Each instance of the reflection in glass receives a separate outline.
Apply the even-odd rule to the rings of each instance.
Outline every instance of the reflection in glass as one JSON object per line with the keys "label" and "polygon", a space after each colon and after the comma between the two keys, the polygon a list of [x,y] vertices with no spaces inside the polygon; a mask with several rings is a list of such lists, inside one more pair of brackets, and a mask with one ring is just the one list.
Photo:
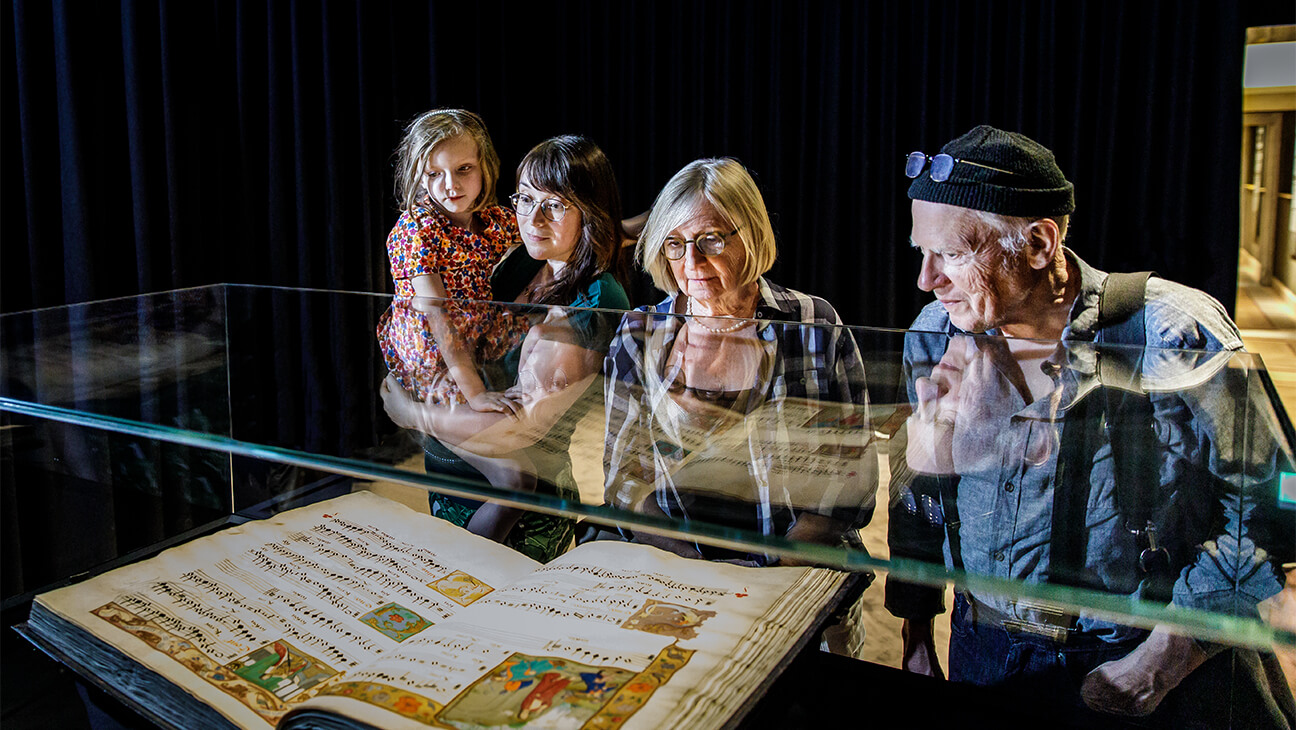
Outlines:
{"label": "reflection in glass", "polygon": [[[616,315],[610,312],[474,303],[437,302],[436,307],[474,306],[478,317],[493,322],[492,329],[510,332],[510,337],[492,341],[489,349],[479,347],[474,349],[484,383],[516,404],[514,412],[478,412],[462,403],[435,399],[419,400],[417,384],[407,391],[394,371],[383,384],[382,397],[388,415],[398,425],[421,432],[427,472],[446,473],[489,482],[494,487],[515,492],[538,492],[574,502],[580,499],[569,453],[572,434],[586,412],[597,409],[599,387],[596,383]],[[569,517],[507,509],[469,499],[433,493],[429,498],[432,513],[511,546],[534,558],[545,562],[571,546],[575,522]],[[471,342],[467,333],[454,333],[463,342]]]}
{"label": "reflection in glass", "polygon": [[[1292,514],[1281,510],[1275,496],[1280,465],[1288,463],[1258,403],[1253,371],[1234,365],[1231,352],[1188,352],[1048,343],[980,336],[908,333],[905,344],[905,367],[913,413],[907,423],[907,447],[893,452],[892,485],[902,494],[890,516],[892,555],[942,563],[970,574],[1085,588],[1188,609],[1255,618],[1258,604],[1283,589],[1282,563],[1292,552]],[[963,587],[951,615],[950,678],[980,684],[1021,685],[1081,704],[1134,715],[1152,712],[1173,687],[1229,686],[1259,691],[1268,685],[1268,675],[1243,676],[1220,646],[1187,642],[1160,628],[1150,632],[1094,612]],[[888,608],[912,621],[942,610],[939,589],[889,583]],[[1135,706],[1113,706],[1117,686],[1154,671],[1161,679]],[[1051,670],[1048,658],[1024,672],[1009,656],[1032,662],[1031,653],[1068,658]],[[1193,690],[1179,689],[1170,712],[1181,712]],[[1266,722],[1264,704],[1248,705],[1257,722]]]}
{"label": "reflection in glass", "polygon": [[[962,531],[1022,538],[1000,563],[985,553],[959,570],[947,559],[946,526],[941,490],[908,469],[903,427],[889,443],[892,553],[781,541],[787,515],[825,515],[849,526],[863,522],[873,488],[871,431],[844,358],[826,359],[832,369],[805,366],[794,349],[859,342],[868,368],[869,415],[886,434],[903,421],[918,378],[934,378],[947,351],[1002,400],[962,401],[946,415],[948,446],[924,448],[936,462],[990,473],[993,456],[1055,484],[1079,401],[1105,404],[1110,385],[1094,374],[1112,347],[1069,345],[1063,357],[1048,348],[1004,353],[982,342],[947,344],[943,335],[735,320],[744,326],[731,334],[689,332],[681,340],[682,315],[643,315],[622,327],[623,312],[498,304],[527,327],[510,351],[514,366],[503,368],[497,381],[530,399],[520,418],[478,424],[465,408],[443,407],[438,413],[447,443],[482,457],[514,459],[537,482],[536,492],[511,492],[520,504],[644,535],[667,524],[701,545],[724,540],[739,556],[768,563],[766,554],[887,569],[889,577],[938,582],[948,578],[1017,617],[1041,613],[1041,604],[1100,628],[1100,618],[1113,619],[1112,638],[1128,632],[1115,624],[1170,625],[1204,639],[1232,645],[1296,644],[1295,636],[1257,618],[1257,602],[1275,587],[1275,564],[1291,560],[1296,509],[1277,498],[1276,471],[1291,473],[1285,414],[1263,387],[1259,360],[1247,355],[1148,350],[1136,360],[1146,402],[1155,403],[1155,496],[1194,497],[1174,530],[1155,522],[1158,542],[1175,558],[1173,582],[1138,577],[1144,537],[1090,509],[1080,572],[1064,580],[1043,563],[1049,559],[1052,524],[1039,514],[1036,526],[1002,521],[999,507],[1028,489],[1014,480],[988,506],[958,510]],[[391,297],[231,285],[0,316],[0,480],[15,509],[5,511],[8,566],[22,565],[23,591],[64,574],[32,563],[41,551],[62,552],[51,565],[86,567],[264,502],[320,498],[305,488],[331,478],[330,490],[393,481],[421,493],[452,491],[486,500],[502,496],[477,470],[463,480],[424,470],[422,416],[412,424],[417,441],[393,425],[384,408],[385,363],[374,346],[374,328]],[[1189,608],[1177,596],[1215,582],[1227,587]],[[709,377],[712,362],[732,365],[735,384]],[[696,496],[730,501],[733,509],[698,510]],[[386,390],[422,414],[425,406],[400,387]],[[1100,433],[1110,418],[1091,414],[1083,431]],[[1094,506],[1115,500],[1110,487],[1089,492]],[[905,535],[934,544],[906,552],[899,545]],[[881,544],[883,528],[877,517],[862,531]],[[1154,599],[1152,588],[1168,583],[1174,603]],[[584,490],[579,502],[542,482]],[[51,489],[45,474],[56,471],[66,485]],[[667,523],[661,517],[663,500],[680,518]],[[960,413],[977,413],[982,425],[964,422]],[[78,520],[58,522],[67,510],[79,510]],[[489,372],[510,358],[478,364]],[[624,414],[609,430],[608,410]],[[616,335],[615,358],[602,355]],[[1125,568],[1113,563],[1117,554],[1133,561]],[[1097,474],[1113,467],[1090,460]]]}
{"label": "reflection in glass", "polygon": [[[854,340],[845,328],[787,325],[754,319],[739,329],[716,331],[691,318],[635,312],[626,315],[609,354],[606,391],[607,439],[604,456],[607,502],[623,509],[686,520],[726,525],[758,534],[839,545],[870,519],[877,482],[876,451],[871,439],[864,371]],[[769,555],[720,549],[697,543],[637,537],[685,555],[763,565],[775,562]]]}

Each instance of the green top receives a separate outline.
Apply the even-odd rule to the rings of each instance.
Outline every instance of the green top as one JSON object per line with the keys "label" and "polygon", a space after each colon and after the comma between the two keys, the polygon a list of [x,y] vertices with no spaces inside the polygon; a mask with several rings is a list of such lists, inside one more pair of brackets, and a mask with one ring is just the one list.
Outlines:
{"label": "green top", "polygon": [[[497,265],[492,275],[491,282],[492,292],[498,301],[514,301],[534,278],[545,262],[531,258],[527,253],[524,246],[518,246]],[[623,287],[610,272],[605,272],[584,289],[568,306],[575,307],[618,309],[625,310],[630,308],[629,299]]]}

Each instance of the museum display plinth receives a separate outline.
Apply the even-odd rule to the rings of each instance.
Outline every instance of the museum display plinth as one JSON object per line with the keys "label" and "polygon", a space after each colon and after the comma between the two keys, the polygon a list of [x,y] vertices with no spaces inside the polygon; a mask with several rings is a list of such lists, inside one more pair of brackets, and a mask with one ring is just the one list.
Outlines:
{"label": "museum display plinth", "polygon": [[[375,342],[375,328],[393,300],[381,295],[239,286],[215,286],[0,316],[2,444],[5,511],[4,604],[7,626],[23,621],[34,596],[130,564],[212,533],[376,484],[447,495],[461,503],[488,501],[574,520],[578,539],[611,533],[667,537],[710,554],[757,564],[812,564],[932,586],[949,581],[997,608],[1149,629],[1159,627],[1206,642],[1253,649],[1296,645],[1292,629],[1263,618],[1272,598],[1256,588],[1292,557],[1292,430],[1258,357],[1240,353],[1135,350],[1078,343],[1023,357],[987,338],[958,343],[968,382],[1006,371],[1004,357],[1042,360],[1059,388],[1016,456],[991,440],[980,453],[959,452],[959,417],[991,419],[1001,414],[973,402],[946,421],[926,419],[911,406],[914,382],[940,367],[914,359],[924,342],[942,338],[940,362],[950,352],[947,335],[761,321],[742,334],[758,354],[754,388],[736,395],[695,389],[668,355],[682,316],[639,322],[638,379],[621,379],[602,368],[577,381],[541,369],[539,360],[575,348],[590,361],[613,361],[628,326],[620,312],[477,303],[432,303],[450,322],[490,321],[493,337],[512,343],[478,359],[486,380],[528,404],[517,419],[451,440],[452,451],[495,458],[540,486],[523,490],[470,473],[438,473],[427,451],[427,434],[393,426],[383,392],[388,366]],[[1096,538],[1083,548],[1082,567],[1109,566],[1066,581],[1022,568],[1031,545],[1050,544],[1049,530],[1007,538],[1021,553],[989,551],[988,569],[947,562],[941,553],[879,554],[874,510],[889,510],[891,531],[908,519],[938,543],[948,536],[951,495],[922,488],[922,475],[957,476],[969,484],[988,454],[1025,473],[1065,454],[1071,407],[1106,391],[1131,393],[1154,404],[1144,425],[1138,411],[1113,410],[1090,418],[1121,434],[1144,430],[1164,452],[1132,457],[1169,465],[1152,495],[1158,522],[1169,509],[1183,531],[1162,538],[1192,542],[1176,555],[1167,595],[1132,568],[1103,573],[1116,560]],[[793,374],[786,349],[812,351],[826,343],[844,365],[817,388],[814,367]],[[1004,520],[996,508],[957,514],[961,535],[993,534]],[[823,519],[836,530],[806,540],[784,523]],[[1191,586],[1215,556],[1209,600],[1191,603]],[[804,655],[791,663],[817,673],[838,660]],[[773,696],[806,681],[795,671],[770,687]],[[747,722],[769,721],[759,706]],[[887,686],[915,686],[904,676]],[[868,708],[857,696],[841,702]],[[838,705],[810,703],[825,713]]]}

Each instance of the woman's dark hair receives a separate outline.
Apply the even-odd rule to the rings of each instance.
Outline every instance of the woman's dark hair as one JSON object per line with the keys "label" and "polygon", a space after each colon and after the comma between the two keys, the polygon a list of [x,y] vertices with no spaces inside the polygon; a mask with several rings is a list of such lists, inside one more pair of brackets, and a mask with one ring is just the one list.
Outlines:
{"label": "woman's dark hair", "polygon": [[530,185],[538,190],[562,196],[580,211],[582,223],[580,236],[566,264],[555,278],[533,290],[528,297],[532,303],[566,304],[609,269],[621,280],[617,267],[625,235],[621,225],[621,205],[618,188],[610,162],[598,146],[584,136],[562,135],[542,142],[529,151],[517,167],[517,179],[527,178]]}

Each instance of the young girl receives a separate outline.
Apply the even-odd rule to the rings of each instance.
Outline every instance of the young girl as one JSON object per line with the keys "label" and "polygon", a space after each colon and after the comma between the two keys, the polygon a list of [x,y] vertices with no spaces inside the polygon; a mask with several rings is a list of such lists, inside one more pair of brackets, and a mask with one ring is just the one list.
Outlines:
{"label": "young girl", "polygon": [[418,399],[441,404],[465,402],[477,411],[513,412],[515,404],[501,393],[489,391],[475,365],[503,354],[491,351],[510,338],[499,336],[513,324],[460,301],[435,303],[411,297],[491,300],[490,274],[495,263],[520,239],[513,212],[495,203],[495,188],[499,173],[499,159],[483,122],[478,115],[460,109],[438,109],[423,113],[409,124],[397,154],[396,194],[403,212],[386,241],[397,298],[379,322],[378,338],[387,366],[398,381]]}

